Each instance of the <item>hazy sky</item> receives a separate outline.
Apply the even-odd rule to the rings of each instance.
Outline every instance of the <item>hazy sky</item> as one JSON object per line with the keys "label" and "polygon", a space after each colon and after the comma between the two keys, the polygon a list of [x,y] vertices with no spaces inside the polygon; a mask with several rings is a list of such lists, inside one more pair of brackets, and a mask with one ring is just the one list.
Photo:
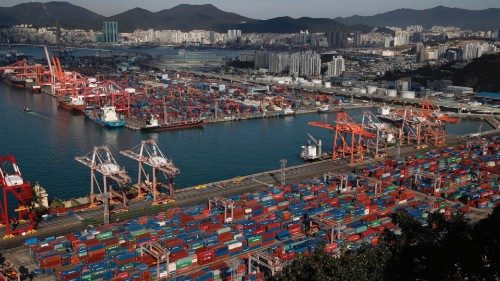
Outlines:
{"label": "hazy sky", "polygon": [[[378,13],[400,8],[406,8],[423,9],[433,7],[439,5],[471,9],[500,8],[500,0],[65,0],[67,1],[86,8],[103,15],[107,16],[122,12],[135,7],[139,7],[147,9],[151,11],[157,11],[172,7],[178,4],[205,4],[210,3],[223,10],[237,13],[252,18],[265,19],[280,16],[286,16],[299,17],[303,16],[316,17],[326,17],[333,18],[338,16],[347,17],[355,14],[362,15],[373,15]],[[25,0],[0,0],[0,6],[9,6],[30,1]],[[39,0],[37,2],[49,2]]]}

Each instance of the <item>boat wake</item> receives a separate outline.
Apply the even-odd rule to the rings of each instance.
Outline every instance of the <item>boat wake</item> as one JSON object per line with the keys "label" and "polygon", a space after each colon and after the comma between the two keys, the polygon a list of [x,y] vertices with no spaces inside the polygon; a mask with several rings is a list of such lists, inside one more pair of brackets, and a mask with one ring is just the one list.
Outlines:
{"label": "boat wake", "polygon": [[47,120],[51,120],[52,119],[48,117],[32,111],[30,112],[26,112],[29,114],[42,118]]}

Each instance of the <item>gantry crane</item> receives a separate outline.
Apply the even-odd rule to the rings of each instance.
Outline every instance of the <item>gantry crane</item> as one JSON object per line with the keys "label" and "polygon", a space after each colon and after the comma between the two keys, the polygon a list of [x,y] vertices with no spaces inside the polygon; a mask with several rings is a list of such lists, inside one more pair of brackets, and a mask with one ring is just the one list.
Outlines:
{"label": "gantry crane", "polygon": [[[36,213],[33,208],[33,195],[31,185],[23,179],[19,168],[16,161],[15,157],[11,156],[0,156],[0,187],[2,191],[1,195],[3,200],[0,206],[0,224],[5,226],[4,239],[13,237],[16,235],[22,235],[35,232],[35,225]],[[17,214],[17,218],[11,218],[9,214],[8,194],[12,195],[17,202],[16,208],[14,210]],[[23,223],[23,227],[19,226]]]}
{"label": "gantry crane", "polygon": [[362,163],[364,158],[364,143],[366,138],[374,138],[375,134],[369,132],[361,125],[356,123],[344,110],[336,114],[335,122],[332,124],[320,122],[308,122],[310,126],[318,127],[334,131],[333,132],[333,138],[332,159],[337,160],[349,156],[349,164]]}
{"label": "gantry crane", "polygon": [[50,72],[48,68],[39,64],[34,64],[25,59],[23,59],[12,64],[4,67],[0,67],[0,73],[10,74],[20,78],[28,79],[32,79],[34,83],[33,85],[40,86],[44,84],[50,85]]}
{"label": "gantry crane", "polygon": [[[114,181],[120,188],[131,181],[131,180],[124,169],[118,165],[107,146],[100,146],[98,147],[94,147],[93,150],[86,155],[81,157],[76,157],[75,160],[90,168],[90,192],[89,199],[90,207],[96,207],[96,201],[101,201],[104,206],[104,223],[109,224],[109,203],[118,200],[125,208],[127,204],[127,196],[122,192],[114,191],[108,179]],[[103,175],[103,179],[102,183],[104,188],[102,190],[100,186],[95,174],[97,172]],[[96,194],[94,188],[94,184],[96,184],[100,194]]]}
{"label": "gantry crane", "polygon": [[[150,139],[151,140],[144,140],[137,146],[130,150],[119,151],[121,154],[137,161],[139,166],[137,188],[139,197],[143,196],[144,191],[149,192],[153,197],[153,204],[159,204],[157,172],[162,172],[168,181],[169,199],[174,199],[173,181],[175,176],[181,171],[173,164],[173,162],[164,155],[155,141]],[[144,168],[144,164],[152,168],[152,183],[148,184],[143,182],[141,178],[143,174],[146,178],[147,176]]]}
{"label": "gantry crane", "polygon": [[283,269],[283,263],[278,257],[274,257],[262,252],[256,252],[253,254],[248,256],[248,264],[247,268],[248,270],[248,274],[252,274],[254,268],[256,272],[260,272],[260,267],[266,268],[271,272],[271,276],[275,276],[275,274]]}
{"label": "gantry crane", "polygon": [[234,217],[234,209],[235,205],[233,200],[222,197],[215,197],[211,199],[209,198],[208,208],[210,213],[213,207],[219,207],[223,209],[224,215],[224,222],[232,222]]}
{"label": "gantry crane", "polygon": [[395,135],[397,135],[397,130],[385,123],[379,120],[378,117],[369,111],[364,111],[362,115],[362,121],[361,123],[365,130],[372,133],[376,136],[373,138],[365,138],[365,147],[367,152],[373,154],[375,158],[379,158],[387,156],[387,145],[395,140]]}

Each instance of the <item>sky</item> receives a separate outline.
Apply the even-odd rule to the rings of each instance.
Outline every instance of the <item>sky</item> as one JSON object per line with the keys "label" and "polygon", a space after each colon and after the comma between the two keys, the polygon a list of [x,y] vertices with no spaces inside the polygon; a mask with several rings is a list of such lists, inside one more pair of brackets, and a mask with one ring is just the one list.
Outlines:
{"label": "sky", "polygon": [[[136,7],[140,7],[154,12],[172,7],[179,4],[212,4],[225,11],[234,12],[247,17],[259,19],[266,19],[280,16],[303,17],[301,16],[334,18],[338,16],[345,17],[355,15],[361,15],[366,16],[401,8],[425,9],[440,5],[459,8],[472,9],[500,8],[500,0],[65,0],[68,2],[78,5],[105,16],[113,15]],[[0,0],[0,6],[10,6],[30,1],[24,0]],[[50,2],[37,0],[37,2]]]}

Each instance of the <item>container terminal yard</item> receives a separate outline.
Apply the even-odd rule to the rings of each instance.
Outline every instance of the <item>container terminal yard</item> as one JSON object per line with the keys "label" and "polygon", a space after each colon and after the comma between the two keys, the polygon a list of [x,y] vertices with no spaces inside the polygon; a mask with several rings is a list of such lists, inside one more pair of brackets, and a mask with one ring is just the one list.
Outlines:
{"label": "container terminal yard", "polygon": [[[418,151],[407,146],[399,152],[390,149],[389,158],[356,166],[341,165],[336,161],[328,160],[251,176],[225,187],[196,187],[176,193],[176,201],[163,211],[101,226],[89,226],[82,231],[83,223],[71,223],[68,218],[60,218],[41,226],[37,238],[22,238],[24,246],[5,251],[5,256],[15,264],[25,265],[32,269],[39,268],[51,278],[55,275],[58,280],[89,279],[120,280],[126,276],[134,280],[177,278],[181,280],[209,280],[215,277],[227,280],[237,277],[260,278],[262,273],[255,273],[267,268],[272,275],[296,255],[313,249],[323,241],[328,252],[339,255],[341,246],[355,248],[358,243],[367,242],[376,245],[377,237],[384,228],[395,230],[388,216],[394,210],[403,209],[422,222],[427,211],[439,209],[448,212],[465,212],[473,219],[484,217],[492,205],[498,203],[498,168],[500,143],[495,137],[481,140],[449,139],[450,147],[425,149]],[[94,217],[102,215],[102,209],[94,209],[93,213],[83,212],[75,216]],[[459,202],[457,198],[466,198],[466,204]]]}
{"label": "container terminal yard", "polygon": [[[289,167],[284,159],[277,170],[181,189],[174,189],[176,175],[182,173],[153,140],[145,140],[128,150],[112,151],[106,146],[95,146],[87,155],[75,156],[75,161],[88,168],[89,194],[78,206],[42,211],[47,195],[39,185],[32,186],[22,175],[22,163],[17,162],[15,156],[1,156],[0,176],[2,188],[2,255],[9,260],[0,270],[0,279],[17,280],[16,268],[21,265],[38,274],[37,280],[157,280],[161,279],[192,280],[259,280],[274,274],[297,255],[311,251],[322,244],[331,255],[340,255],[343,249],[354,249],[364,242],[375,246],[383,229],[398,232],[388,215],[397,210],[404,210],[423,223],[429,211],[439,210],[449,214],[462,211],[474,221],[486,216],[500,198],[498,185],[499,163],[498,119],[491,114],[489,121],[496,129],[463,137],[446,136],[445,124],[457,123],[464,112],[458,104],[445,109],[455,109],[454,114],[439,110],[434,101],[422,100],[393,107],[383,106],[378,114],[366,111],[360,123],[342,109],[349,108],[342,99],[322,91],[310,92],[281,85],[258,85],[221,77],[209,77],[205,74],[171,70],[168,74],[141,73],[133,77],[110,79],[87,77],[77,72],[64,70],[57,58],[51,58],[46,51],[47,67],[24,60],[0,69],[4,81],[12,86],[50,94],[57,98],[61,107],[85,116],[109,129],[126,126],[131,129],[162,130],[197,128],[199,123],[290,115],[303,112],[337,111],[333,122],[309,122],[310,126],[325,129],[332,133],[332,152],[315,154],[313,163]],[[112,155],[118,153],[137,162],[138,178],[132,179]],[[312,150],[316,152],[321,143],[313,143]],[[220,79],[231,80],[224,85]],[[345,96],[358,97],[353,92]]]}

